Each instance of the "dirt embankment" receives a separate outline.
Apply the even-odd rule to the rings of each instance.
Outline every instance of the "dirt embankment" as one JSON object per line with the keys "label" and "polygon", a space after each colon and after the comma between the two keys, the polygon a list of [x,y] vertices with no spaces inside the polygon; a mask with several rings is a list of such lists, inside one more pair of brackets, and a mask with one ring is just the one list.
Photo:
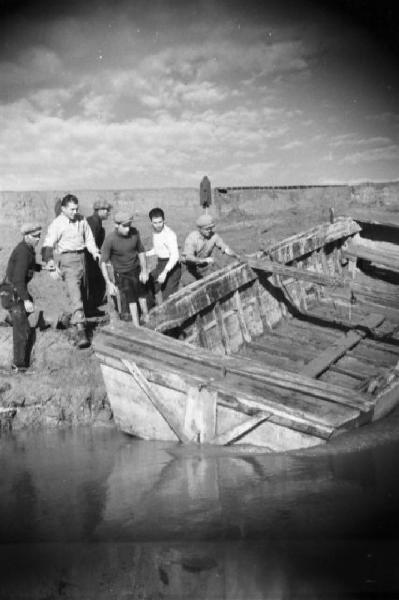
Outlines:
{"label": "dirt embankment", "polygon": [[[79,425],[112,425],[112,414],[108,403],[100,369],[92,349],[78,350],[73,346],[67,331],[50,329],[38,332],[32,355],[32,367],[30,375],[7,375],[12,353],[12,327],[0,326],[0,430],[42,427],[67,427]],[[253,252],[264,246],[328,219],[331,205],[337,215],[362,213],[384,215],[388,222],[397,219],[399,185],[388,193],[381,186],[372,193],[371,188],[362,191],[357,189],[348,194],[330,194],[302,193],[291,191],[269,203],[264,193],[235,195],[233,205],[226,200],[226,204],[210,209],[218,215],[217,228],[227,243],[243,254]],[[127,205],[132,208],[146,247],[150,248],[151,232],[147,215],[150,207],[158,204],[166,210],[168,222],[177,234],[180,247],[201,211],[197,190],[166,192],[154,191],[144,198],[143,192],[124,194],[110,191],[115,208]],[[3,215],[0,221],[0,277],[4,274],[6,264],[13,246],[19,241],[18,224],[26,218],[39,220],[45,226],[52,217],[51,211],[56,194],[48,194],[44,201],[42,196],[20,196],[18,205],[9,205],[13,198],[2,193],[0,199]],[[43,310],[47,318],[54,321],[61,312],[68,309],[68,302],[62,284],[51,280],[45,272],[36,275],[31,284],[31,290],[37,308]],[[103,193],[99,192],[86,192],[83,213],[89,214],[92,201]],[[112,226],[111,220],[107,225],[108,231]],[[230,259],[223,258],[221,265]],[[0,323],[5,315],[0,313]]]}

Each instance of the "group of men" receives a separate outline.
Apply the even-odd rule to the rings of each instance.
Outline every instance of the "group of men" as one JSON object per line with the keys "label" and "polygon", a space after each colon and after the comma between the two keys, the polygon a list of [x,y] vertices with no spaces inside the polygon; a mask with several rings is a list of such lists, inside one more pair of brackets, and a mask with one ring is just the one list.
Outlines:
{"label": "group of men", "polygon": [[[42,230],[41,224],[25,223],[21,228],[23,239],[14,249],[9,260],[1,293],[3,306],[9,310],[9,321],[13,328],[13,361],[12,368],[14,372],[25,372],[29,366],[31,330],[29,315],[36,309],[27,286],[35,271],[46,270],[53,279],[62,279],[65,284],[71,313],[70,324],[74,329],[75,344],[81,349],[89,345],[86,329],[86,316],[96,312],[104,302],[106,294],[116,299],[120,320],[131,320],[132,304],[148,310],[155,306],[159,292],[163,302],[179,289],[183,265],[185,269],[185,282],[201,279],[209,272],[214,261],[213,253],[216,247],[229,256],[239,258],[238,254],[227,245],[215,231],[215,220],[208,214],[201,215],[196,221],[197,229],[187,235],[180,257],[176,233],[165,223],[164,211],[160,208],[153,208],[149,213],[152,230],[152,249],[146,252],[139,231],[134,227],[131,213],[119,210],[113,215],[115,229],[106,236],[103,223],[108,217],[112,208],[108,202],[99,200],[94,203],[92,215],[86,219],[80,214],[77,196],[68,193],[58,204],[55,218],[50,224],[42,246],[42,266],[36,262],[35,249],[39,242]],[[147,266],[147,259],[150,255],[156,257],[155,267],[150,271]]]}

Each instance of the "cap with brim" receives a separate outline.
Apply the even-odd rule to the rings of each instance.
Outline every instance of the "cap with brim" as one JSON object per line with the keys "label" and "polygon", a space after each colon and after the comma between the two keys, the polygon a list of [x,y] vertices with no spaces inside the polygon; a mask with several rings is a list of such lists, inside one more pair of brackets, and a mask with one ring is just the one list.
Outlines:
{"label": "cap with brim", "polygon": [[202,215],[197,219],[196,223],[197,227],[214,227],[215,225],[214,218],[210,215]]}
{"label": "cap with brim", "polygon": [[32,222],[27,222],[22,224],[20,230],[23,235],[36,234],[40,234],[42,229],[42,227],[40,224]]}
{"label": "cap with brim", "polygon": [[114,216],[114,222],[117,224],[126,224],[130,223],[133,219],[132,215],[130,213],[123,211],[118,211]]}
{"label": "cap with brim", "polygon": [[100,210],[102,209],[111,210],[112,206],[108,201],[104,200],[96,200],[93,204],[93,210]]}

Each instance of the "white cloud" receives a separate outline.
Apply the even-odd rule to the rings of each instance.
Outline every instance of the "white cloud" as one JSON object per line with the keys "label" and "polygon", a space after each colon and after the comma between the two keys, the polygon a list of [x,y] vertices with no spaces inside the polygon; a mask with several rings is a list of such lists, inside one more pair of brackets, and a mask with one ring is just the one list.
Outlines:
{"label": "white cloud", "polygon": [[280,147],[283,150],[290,150],[294,148],[302,147],[304,144],[305,143],[299,140],[293,140],[291,141],[290,141]]}
{"label": "white cloud", "polygon": [[345,155],[342,159],[338,160],[339,164],[351,164],[356,165],[364,163],[399,160],[399,145],[391,145],[387,146],[364,150]]}
{"label": "white cloud", "polygon": [[379,145],[383,144],[386,145],[391,143],[391,139],[387,137],[378,136],[376,137],[360,138],[357,134],[353,133],[344,134],[336,136],[330,139],[329,145],[335,148],[347,146],[366,146],[379,144]]}

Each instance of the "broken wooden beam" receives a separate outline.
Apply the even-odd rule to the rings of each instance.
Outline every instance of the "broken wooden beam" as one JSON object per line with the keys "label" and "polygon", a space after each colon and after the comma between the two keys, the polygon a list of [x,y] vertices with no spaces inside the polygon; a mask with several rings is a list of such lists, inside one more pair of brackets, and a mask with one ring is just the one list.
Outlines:
{"label": "broken wooden beam", "polygon": [[393,251],[377,249],[364,244],[353,242],[345,248],[342,249],[343,256],[349,259],[360,259],[365,260],[376,265],[380,265],[392,271],[399,273],[399,251]]}
{"label": "broken wooden beam", "polygon": [[262,259],[248,259],[249,266],[255,270],[262,271],[266,273],[275,274],[281,276],[291,277],[298,280],[311,282],[320,285],[330,287],[349,287],[351,284],[350,280],[340,277],[328,275],[307,269],[302,269],[261,258]]}
{"label": "broken wooden beam", "polygon": [[355,347],[362,339],[366,337],[368,330],[372,330],[384,321],[384,316],[380,315],[369,315],[369,317],[358,323],[358,327],[364,327],[365,329],[361,331],[358,330],[354,331],[352,330],[345,334],[330,347],[306,364],[301,373],[315,378],[319,376],[341,357],[345,355],[347,351]]}

